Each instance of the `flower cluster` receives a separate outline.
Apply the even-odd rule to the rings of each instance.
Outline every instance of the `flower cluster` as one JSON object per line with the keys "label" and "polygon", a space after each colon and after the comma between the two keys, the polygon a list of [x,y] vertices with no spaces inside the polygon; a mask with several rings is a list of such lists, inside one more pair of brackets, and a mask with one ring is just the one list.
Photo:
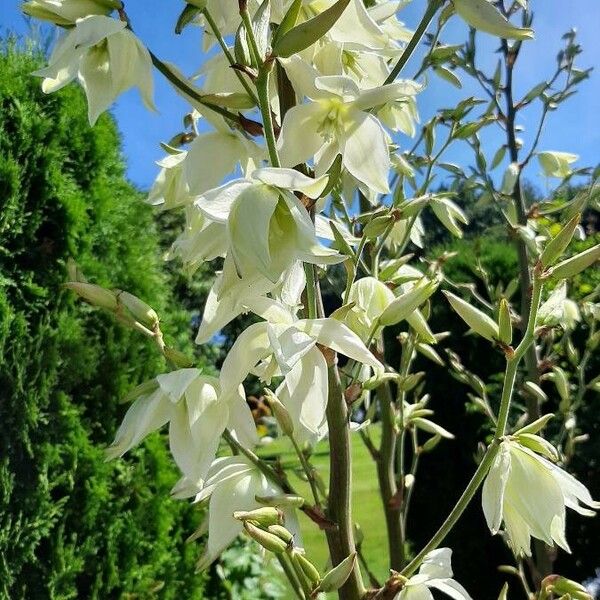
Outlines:
{"label": "flower cluster", "polygon": [[[421,211],[427,207],[450,233],[459,238],[468,220],[450,192],[428,193],[414,184],[414,166],[403,149],[419,121],[417,101],[426,84],[397,77],[396,65],[403,65],[412,50],[413,35],[398,18],[399,2],[347,0],[188,1],[177,26],[196,26],[207,50],[218,43],[223,51],[206,60],[192,79],[153,56],[136,36],[119,0],[31,0],[23,4],[26,13],[64,28],[46,67],[38,71],[44,92],[54,92],[77,78],[86,92],[91,125],[124,91],[137,86],[147,107],[153,109],[153,64],[190,104],[185,129],[168,143],[147,202],[163,210],[182,212],[185,225],[169,252],[191,274],[208,261],[218,265],[195,341],[208,344],[223,327],[242,314],[252,313],[256,320],[235,339],[216,377],[192,367],[177,368],[139,386],[126,398],[132,403],[107,453],[109,459],[122,455],[167,423],[170,450],[182,476],[172,494],[208,503],[207,547],[200,564],[207,567],[242,530],[267,547],[286,547],[277,528],[263,530],[234,517],[234,513],[259,509],[260,499],[289,497],[289,481],[253,452],[262,442],[245,397],[244,383],[253,375],[266,385],[283,433],[290,437],[312,484],[306,453],[321,439],[350,429],[353,407],[364,407],[363,426],[380,417],[393,432],[413,435],[415,457],[454,435],[431,420],[426,395],[408,403],[405,392],[419,389],[422,374],[404,369],[417,352],[439,364],[445,363],[433,347],[446,334],[431,331],[429,301],[443,279],[440,263],[424,267],[403,254],[409,242],[422,246]],[[542,438],[526,432],[507,439],[502,430],[494,442],[500,444],[483,487],[483,508],[493,534],[503,524],[516,554],[530,554],[530,536],[569,550],[565,536],[565,506],[587,515],[600,506],[583,486],[542,454],[554,456]],[[469,595],[452,577],[449,548],[426,553],[415,576],[398,576],[398,599],[432,599],[431,588],[458,600],[469,600]],[[506,39],[526,40],[533,36],[530,27],[517,27],[489,0],[451,0],[444,11],[445,20],[455,13],[473,28]],[[499,322],[451,292],[446,293],[451,305],[475,333],[513,355],[511,312],[506,300],[500,303]],[[539,311],[537,326],[573,328],[580,317],[576,306],[566,302],[566,283],[560,284]],[[383,365],[383,329],[402,322],[408,329],[400,372]],[[343,264],[348,278],[338,293],[342,304],[327,317],[319,290],[328,266]],[[311,593],[346,585],[358,568],[349,543],[346,562],[339,560],[330,577],[315,576]],[[545,151],[537,156],[547,176],[568,177],[575,155]],[[566,246],[560,234],[548,244],[537,262],[548,272]],[[391,382],[398,388],[398,402],[377,408],[370,395]],[[160,340],[158,316],[146,323],[138,310],[127,323]],[[567,261],[554,267],[563,277],[598,258],[594,248],[575,266]],[[118,293],[103,294],[104,308],[122,316]],[[81,281],[72,287],[90,301],[101,296],[95,287]],[[520,173],[514,163],[505,180],[503,194],[511,194]],[[294,509],[305,501],[284,507],[287,525],[299,536]],[[411,181],[416,197],[407,199],[397,179]],[[327,501],[327,490],[313,488],[315,504]],[[412,474],[397,479],[409,490],[416,477]],[[417,430],[433,436],[419,447]],[[314,520],[326,519],[319,506],[310,513]],[[310,580],[315,573],[299,558],[305,575]],[[336,406],[340,407],[340,419],[327,419]],[[437,10],[444,2],[430,0],[428,10]],[[223,437],[236,452],[226,456]],[[386,505],[386,511],[402,494],[400,489]],[[366,267],[363,251],[367,244],[370,253]],[[430,147],[432,131],[423,130]],[[432,165],[431,147],[424,164]],[[466,129],[462,140],[478,131]]]}

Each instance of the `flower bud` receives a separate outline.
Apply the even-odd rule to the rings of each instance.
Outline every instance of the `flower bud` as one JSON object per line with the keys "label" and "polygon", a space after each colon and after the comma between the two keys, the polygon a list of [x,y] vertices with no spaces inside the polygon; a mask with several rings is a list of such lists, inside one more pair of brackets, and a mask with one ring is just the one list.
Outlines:
{"label": "flower bud", "polygon": [[355,566],[357,554],[356,553],[352,553],[324,576],[317,589],[318,591],[327,593],[335,591],[342,587],[352,572]]}
{"label": "flower bud", "polygon": [[398,375],[395,373],[391,373],[387,372],[377,376],[373,376],[368,379],[362,383],[362,390],[373,390],[377,388],[386,382],[392,382],[398,380]]}
{"label": "flower bud", "polygon": [[127,292],[119,290],[116,290],[117,301],[122,304],[130,312],[134,319],[152,331],[158,324],[159,320],[157,313],[147,304],[135,296]]}
{"label": "flower bud", "polygon": [[242,521],[245,523],[250,521],[259,525],[266,527],[277,524],[283,524],[283,513],[278,509],[274,507],[263,507],[250,511],[237,511],[233,513],[234,518]]}
{"label": "flower bud", "polygon": [[524,433],[535,434],[544,429],[547,424],[554,416],[551,412],[548,414],[544,415],[536,420],[515,432],[515,435],[519,435]]}
{"label": "flower bud", "polygon": [[255,496],[256,501],[264,505],[278,507],[301,508],[305,503],[305,499],[300,496],[289,494],[278,494],[280,495],[260,496]]}
{"label": "flower bud", "polygon": [[510,313],[510,307],[508,301],[503,297],[500,302],[498,323],[499,331],[499,338],[501,342],[507,345],[510,345],[512,341],[512,325]]}
{"label": "flower bud", "polygon": [[523,390],[535,398],[540,402],[544,402],[548,400],[548,398],[544,391],[540,387],[540,386],[535,383],[530,381],[526,381],[523,385]]}
{"label": "flower bud", "polygon": [[363,234],[367,239],[372,239],[376,238],[384,233],[390,224],[393,223],[393,218],[389,215],[382,215],[374,218],[366,225],[364,229]]}
{"label": "flower bud", "polygon": [[311,582],[313,586],[318,585],[321,580],[321,576],[315,566],[305,557],[303,553],[296,549],[294,549],[291,554],[292,559],[300,568],[309,581]]}
{"label": "flower bud", "polygon": [[559,258],[560,258],[568,246],[572,239],[581,217],[582,216],[578,213],[570,220],[546,246],[540,258],[541,263],[546,270],[551,265]]}
{"label": "flower bud", "polygon": [[117,300],[117,296],[113,291],[105,289],[100,286],[93,284],[78,282],[69,282],[64,285],[73,291],[83,299],[94,306],[112,311],[116,311],[118,306]]}
{"label": "flower bud", "polygon": [[272,525],[268,526],[267,531],[279,537],[288,544],[291,544],[293,540],[293,534],[287,530],[284,526],[276,524],[277,525]]}
{"label": "flower bud", "polygon": [[251,521],[246,521],[244,524],[244,528],[250,537],[256,541],[267,550],[279,554],[286,551],[288,545],[281,538],[274,534],[266,531],[256,526]]}
{"label": "flower bud", "polygon": [[523,40],[533,38],[533,30],[529,28],[520,28],[513,25],[492,3],[487,0],[452,0],[457,13],[473,28],[486,32],[501,38]]}
{"label": "flower bud", "polygon": [[500,334],[498,324],[486,314],[450,292],[443,291],[452,307],[457,313],[469,326],[476,333],[491,341],[499,339]]}
{"label": "flower bud", "polygon": [[289,437],[293,437],[294,430],[293,421],[288,410],[285,406],[270,389],[265,389],[265,397],[273,414],[275,417],[283,433]]}
{"label": "flower bud", "polygon": [[122,2],[115,0],[88,0],[84,3],[79,0],[63,0],[59,1],[39,0],[30,0],[22,4],[22,11],[27,15],[41,20],[48,21],[60,26],[67,26],[74,25],[77,20],[92,15],[107,15],[114,10],[123,6]]}
{"label": "flower bud", "polygon": [[395,324],[405,319],[431,296],[440,284],[434,280],[423,279],[414,286],[410,291],[391,302],[381,315],[379,320],[382,325],[386,326]]}
{"label": "flower bud", "polygon": [[556,462],[560,459],[560,455],[554,446],[548,441],[541,437],[531,433],[521,433],[515,436],[518,442],[522,445],[545,457],[554,462]]}
{"label": "flower bud", "polygon": [[550,575],[543,580],[541,586],[543,590],[547,590],[553,594],[563,596],[568,594],[572,600],[593,600],[593,596],[588,592],[584,586],[574,581],[558,575]]}
{"label": "flower bud", "polygon": [[597,245],[566,260],[559,263],[552,269],[551,274],[554,279],[568,279],[576,275],[596,262],[600,260],[600,244]]}

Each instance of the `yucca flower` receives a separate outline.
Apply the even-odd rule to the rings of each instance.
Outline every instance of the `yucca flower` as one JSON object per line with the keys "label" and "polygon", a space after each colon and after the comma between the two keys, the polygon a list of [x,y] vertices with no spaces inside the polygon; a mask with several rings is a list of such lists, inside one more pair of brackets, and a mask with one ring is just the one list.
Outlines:
{"label": "yucca flower", "polygon": [[455,600],[471,600],[470,595],[459,583],[452,578],[453,574],[451,566],[452,549],[448,548],[439,548],[427,554],[422,563],[418,573],[407,580],[402,590],[395,596],[394,600],[434,600],[430,589],[438,590]]}
{"label": "yucca flower", "polygon": [[94,125],[101,113],[108,109],[119,95],[134,86],[139,88],[145,105],[151,110],[155,110],[153,99],[152,63],[148,50],[132,32],[127,29],[125,22],[101,15],[94,15],[77,20],[75,27],[70,29],[58,42],[50,57],[48,66],[35,72],[34,75],[43,77],[42,90],[47,94],[58,90],[77,78],[85,91],[88,103],[88,116],[90,124]]}
{"label": "yucca flower", "polygon": [[122,3],[118,0],[30,0],[22,4],[22,9],[25,14],[35,18],[51,22],[57,25],[64,26],[72,25],[79,19],[92,15],[107,15],[117,8],[122,7]]}
{"label": "yucca flower", "polygon": [[126,399],[135,400],[127,412],[111,446],[105,451],[108,459],[120,456],[138,444],[148,435],[169,423],[169,442],[171,453],[175,461],[187,480],[197,486],[202,484],[217,451],[221,435],[227,427],[245,446],[251,446],[257,442],[257,438],[253,419],[245,398],[243,387],[239,385],[233,390],[229,390],[227,400],[223,400],[218,379],[203,374],[197,368],[187,368],[160,375],[136,388]]}
{"label": "yucca flower", "polygon": [[[498,533],[503,522],[511,546],[516,555],[531,556],[530,541],[532,536],[550,545],[556,544],[568,552],[570,551],[565,535],[566,506],[585,516],[594,516],[594,509],[600,509],[600,502],[594,501],[586,487],[565,471],[514,438],[501,441],[500,447],[483,486],[482,501],[485,517],[492,534]],[[551,446],[544,439],[529,433],[525,442],[552,457]]]}

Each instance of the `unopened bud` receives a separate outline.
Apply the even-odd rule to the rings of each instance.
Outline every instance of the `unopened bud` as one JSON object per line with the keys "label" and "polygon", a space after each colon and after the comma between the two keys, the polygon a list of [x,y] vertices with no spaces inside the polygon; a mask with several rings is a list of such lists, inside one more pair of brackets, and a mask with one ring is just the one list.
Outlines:
{"label": "unopened bud", "polygon": [[408,292],[397,298],[389,304],[380,317],[379,322],[384,326],[393,325],[401,321],[411,314],[433,294],[439,285],[438,281],[424,279],[418,283]]}
{"label": "unopened bud", "polygon": [[421,447],[420,452],[423,453],[431,452],[438,446],[442,439],[442,435],[437,434],[427,440]]}
{"label": "unopened bud", "polygon": [[526,381],[523,385],[523,390],[535,398],[540,402],[544,402],[548,400],[548,398],[544,391],[540,387],[540,386],[535,383],[530,381]]}
{"label": "unopened bud", "polygon": [[357,554],[356,553],[352,553],[324,576],[317,589],[318,591],[327,593],[336,591],[343,586],[352,572],[355,566]]}
{"label": "unopened bud", "polygon": [[376,238],[381,235],[385,232],[389,225],[393,223],[393,217],[389,215],[382,215],[374,218],[368,222],[363,231],[363,235],[368,239],[372,239]]}
{"label": "unopened bud", "polygon": [[418,372],[399,378],[398,383],[398,387],[402,392],[407,392],[415,388],[421,381],[425,375],[425,372]]}
{"label": "unopened bud", "polygon": [[267,531],[281,538],[285,542],[289,545],[293,542],[293,537],[292,533],[287,530],[284,526],[280,525],[271,525],[267,527]]}
{"label": "unopened bud", "polygon": [[548,414],[544,415],[536,420],[515,432],[515,435],[517,435],[525,433],[536,434],[543,429],[544,429],[547,424],[554,416],[551,412]]}
{"label": "unopened bud", "polygon": [[134,319],[152,331],[158,324],[159,320],[157,313],[147,304],[135,296],[125,291],[116,290],[117,301],[122,304],[131,314]]}
{"label": "unopened bud", "polygon": [[289,494],[277,494],[279,495],[261,496],[255,496],[256,501],[264,505],[274,507],[278,507],[301,508],[305,503],[305,499],[300,496]]}
{"label": "unopened bud", "polygon": [[521,433],[515,436],[520,444],[545,457],[554,462],[556,462],[560,459],[560,455],[554,446],[549,442],[543,438],[534,434],[528,433]]}
{"label": "unopened bud", "polygon": [[571,241],[581,218],[581,214],[576,214],[558,233],[546,246],[540,257],[540,261],[545,270],[552,265],[557,259],[561,257]]}
{"label": "unopened bud", "polygon": [[177,368],[189,368],[193,366],[194,362],[190,358],[180,351],[168,346],[165,346],[163,353],[166,359],[173,363]]}
{"label": "unopened bud", "polygon": [[552,269],[551,273],[552,277],[558,280],[563,279],[568,279],[576,275],[588,267],[600,260],[600,244],[597,245],[566,260],[559,263]]}
{"label": "unopened bud", "polygon": [[300,568],[304,574],[312,584],[314,586],[318,585],[321,580],[320,574],[316,568],[304,555],[304,554],[296,549],[294,549],[291,554],[292,559]]}
{"label": "unopened bud", "polygon": [[398,375],[395,373],[391,373],[387,372],[377,376],[373,376],[362,383],[362,389],[367,390],[373,390],[377,388],[386,382],[392,382],[398,380]]}
{"label": "unopened bud", "polygon": [[244,524],[244,528],[250,537],[259,543],[263,547],[268,550],[277,554],[279,554],[286,551],[288,546],[281,538],[274,534],[259,528],[250,521],[246,521]]}
{"label": "unopened bud", "polygon": [[250,511],[237,511],[233,513],[235,519],[243,521],[244,523],[250,521],[267,528],[270,525],[283,524],[283,512],[274,507],[265,507],[267,506]]}
{"label": "unopened bud", "polygon": [[116,294],[112,291],[106,289],[94,284],[79,282],[69,282],[65,284],[66,288],[70,289],[83,299],[92,305],[112,311],[116,311],[118,306]]}
{"label": "unopened bud", "polygon": [[546,589],[550,588],[550,591],[556,595],[568,595],[574,600],[593,600],[593,596],[588,592],[584,586],[574,581],[561,576],[551,575],[542,580],[542,588]]}
{"label": "unopened bud", "polygon": [[500,302],[498,323],[499,333],[499,340],[506,345],[510,345],[512,341],[512,326],[509,302],[503,297]]}
{"label": "unopened bud", "polygon": [[283,433],[292,438],[294,431],[294,427],[293,422],[288,410],[285,406],[271,390],[267,388],[265,391],[265,397],[273,414],[275,417]]}
{"label": "unopened bud", "polygon": [[499,339],[499,328],[497,323],[486,314],[450,292],[443,291],[452,307],[456,312],[467,324],[474,332],[491,341]]}

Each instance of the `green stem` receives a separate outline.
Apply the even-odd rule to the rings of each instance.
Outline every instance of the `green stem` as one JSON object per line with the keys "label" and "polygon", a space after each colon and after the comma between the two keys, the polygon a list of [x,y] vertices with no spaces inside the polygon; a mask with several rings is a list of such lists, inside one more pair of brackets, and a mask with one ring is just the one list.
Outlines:
{"label": "green stem", "polygon": [[222,107],[205,100],[204,95],[199,92],[196,88],[186,83],[176,76],[166,64],[150,51],[149,51],[151,58],[153,64],[156,68],[168,81],[182,92],[193,100],[234,122],[239,123],[240,119],[238,115]]}
{"label": "green stem", "polygon": [[306,600],[306,597],[302,589],[301,584],[297,577],[295,572],[290,563],[289,557],[284,554],[276,554],[278,560],[294,592],[299,600]]}
{"label": "green stem", "polygon": [[[335,523],[336,527],[326,531],[332,564],[336,566],[355,551],[352,516],[351,497],[351,450],[348,421],[349,420],[348,409],[344,398],[337,366],[334,364],[329,367],[329,395],[326,413],[329,431],[330,459],[330,469],[328,511],[328,518]],[[348,579],[338,592],[340,600],[360,600],[365,591],[358,563]]]}
{"label": "green stem", "polygon": [[[205,18],[229,63],[232,67],[236,64],[236,60],[226,43],[221,33],[208,8],[206,8],[202,11]],[[242,73],[240,73],[238,69],[233,69],[239,81],[253,101],[258,105],[258,99],[254,91]]]}
{"label": "green stem", "polygon": [[442,5],[445,0],[430,0],[425,13],[410,41],[404,50],[398,61],[386,79],[384,85],[393,82],[400,73],[410,58],[430,24],[437,11]]}
{"label": "green stem", "polygon": [[318,491],[317,485],[314,479],[313,470],[306,457],[304,453],[292,435],[290,438],[303,469],[309,483],[314,500],[317,507],[321,508],[321,504],[319,496]]}
{"label": "green stem", "polygon": [[487,450],[481,462],[457,503],[441,526],[431,539],[407,566],[400,572],[404,576],[409,577],[418,569],[425,555],[437,548],[442,542],[458,520],[483,482],[492,463],[499,449],[499,444],[497,440],[494,440]]}
{"label": "green stem", "polygon": [[270,161],[273,167],[280,167],[281,165],[276,145],[276,139],[272,115],[270,107],[269,92],[269,80],[273,67],[273,63],[268,63],[260,68],[259,75],[256,81],[260,109],[263,122],[263,128],[269,154]]}
{"label": "green stem", "polygon": [[397,437],[393,403],[389,384],[386,382],[377,388],[377,395],[379,403],[382,431],[382,435],[377,464],[377,471],[381,498],[386,522],[390,569],[398,571],[402,566],[404,559],[404,547],[401,526],[401,508],[397,496],[398,489],[395,476],[395,461]]}
{"label": "green stem", "polygon": [[507,363],[497,425],[493,441],[488,447],[481,462],[477,468],[472,478],[455,506],[439,529],[425,546],[401,573],[405,576],[410,576],[417,570],[426,554],[437,548],[457,522],[483,482],[494,459],[499,449],[502,438],[505,435],[518,365],[534,341],[535,329],[543,285],[538,264],[534,271],[531,305],[529,309],[529,317],[526,331],[521,341],[511,357],[507,359]]}

